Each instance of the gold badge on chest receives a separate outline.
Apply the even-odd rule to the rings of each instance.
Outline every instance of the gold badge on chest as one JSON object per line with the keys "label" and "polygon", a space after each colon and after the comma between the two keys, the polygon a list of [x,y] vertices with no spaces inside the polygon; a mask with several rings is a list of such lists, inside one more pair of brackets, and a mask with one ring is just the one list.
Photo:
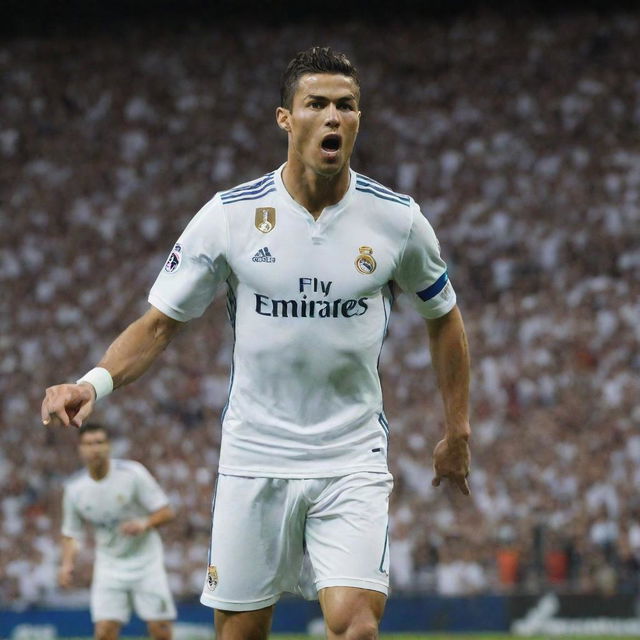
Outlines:
{"label": "gold badge on chest", "polygon": [[373,249],[370,247],[366,246],[359,247],[359,254],[355,260],[355,266],[359,273],[366,275],[372,274],[375,270],[377,266],[376,260],[372,257]]}
{"label": "gold badge on chest", "polygon": [[260,207],[256,208],[255,217],[255,225],[258,230],[266,234],[273,230],[276,224],[276,210],[272,207]]}

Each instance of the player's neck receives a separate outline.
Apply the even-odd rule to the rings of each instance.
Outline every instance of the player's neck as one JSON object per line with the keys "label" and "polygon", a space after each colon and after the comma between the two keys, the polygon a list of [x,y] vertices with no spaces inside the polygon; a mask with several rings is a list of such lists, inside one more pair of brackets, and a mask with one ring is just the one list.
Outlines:
{"label": "player's neck", "polygon": [[110,462],[108,458],[105,460],[99,462],[88,467],[89,474],[92,479],[97,481],[103,479],[108,474],[110,466]]}
{"label": "player's neck", "polygon": [[282,179],[285,187],[294,200],[307,209],[316,220],[325,208],[339,202],[348,190],[350,178],[349,167],[347,163],[338,174],[331,176],[322,176],[305,166],[289,160],[282,171]]}

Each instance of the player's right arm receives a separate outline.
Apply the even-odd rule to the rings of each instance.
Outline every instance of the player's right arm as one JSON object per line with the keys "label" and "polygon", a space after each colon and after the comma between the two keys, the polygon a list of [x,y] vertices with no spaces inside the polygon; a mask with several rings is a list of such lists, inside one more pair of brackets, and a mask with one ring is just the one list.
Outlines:
{"label": "player's right arm", "polygon": [[[214,297],[219,284],[225,281],[231,271],[226,261],[228,239],[227,225],[220,199],[217,195],[196,214],[179,239],[150,291],[149,300],[152,306],[144,315],[130,325],[111,345],[98,365],[109,373],[100,370],[94,380],[99,385],[106,380],[107,394],[111,389],[111,379],[114,389],[132,382],[143,374],[166,347],[181,326],[191,319],[201,316]],[[79,427],[92,412],[96,399],[96,388],[85,380],[82,384],[63,384],[48,388],[41,408],[42,421],[46,426],[52,421]]]}
{"label": "player's right arm", "polygon": [[63,535],[61,543],[61,563],[58,575],[58,580],[60,587],[67,588],[71,586],[73,579],[73,573],[75,564],[75,560],[77,552],[77,541],[72,537]]}
{"label": "player's right arm", "polygon": [[[98,365],[108,371],[112,378],[114,389],[132,382],[144,373],[166,347],[184,323],[169,317],[152,306],[146,313],[126,328],[110,346]],[[41,410],[42,423],[47,425],[54,421],[59,421],[66,426],[72,425],[78,427],[92,412],[96,398],[95,388],[86,381],[80,384],[62,384],[49,387],[46,391]]]}

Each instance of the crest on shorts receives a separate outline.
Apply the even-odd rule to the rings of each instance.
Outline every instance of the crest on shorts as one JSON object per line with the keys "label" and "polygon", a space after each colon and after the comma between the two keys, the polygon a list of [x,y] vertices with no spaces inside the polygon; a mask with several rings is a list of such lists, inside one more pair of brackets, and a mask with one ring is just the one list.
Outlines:
{"label": "crest on shorts", "polygon": [[177,243],[172,250],[165,264],[164,269],[166,272],[171,273],[177,271],[181,263],[182,257],[182,249],[181,245]]}
{"label": "crest on shorts", "polygon": [[213,565],[209,565],[207,572],[206,584],[209,591],[214,591],[218,584],[219,580],[218,576],[217,567]]}
{"label": "crest on shorts", "polygon": [[273,230],[276,224],[276,210],[272,207],[260,207],[256,208],[255,217],[255,225],[258,230],[266,234]]}
{"label": "crest on shorts", "polygon": [[356,268],[361,274],[368,275],[374,272],[377,266],[376,260],[372,257],[373,249],[367,246],[362,246],[358,248],[359,254],[355,261]]}

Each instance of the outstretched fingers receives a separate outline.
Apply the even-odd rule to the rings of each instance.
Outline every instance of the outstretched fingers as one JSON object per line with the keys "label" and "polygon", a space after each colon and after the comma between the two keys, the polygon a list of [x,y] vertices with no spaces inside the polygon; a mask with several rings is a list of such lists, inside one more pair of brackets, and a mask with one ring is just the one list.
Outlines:
{"label": "outstretched fingers", "polygon": [[465,495],[470,495],[470,488],[468,482],[468,473],[465,475],[454,473],[443,474],[442,475],[436,474],[431,483],[433,487],[439,487],[443,478],[447,479]]}
{"label": "outstretched fingers", "polygon": [[47,426],[53,421],[59,420],[64,426],[69,426],[69,417],[66,411],[64,401],[56,389],[56,387],[48,387],[45,393],[45,397],[41,406],[41,417],[43,425]]}
{"label": "outstretched fingers", "polygon": [[85,401],[80,407],[75,414],[71,419],[71,423],[78,428],[82,425],[83,421],[89,416],[92,411],[93,407],[93,403],[89,401]]}
{"label": "outstretched fingers", "polygon": [[71,425],[80,427],[82,423],[90,414],[93,408],[94,391],[89,385],[63,384],[47,388],[41,407],[41,415],[42,423],[46,426],[54,422],[58,421],[67,427]]}
{"label": "outstretched fingers", "polygon": [[460,476],[458,475],[454,478],[454,482],[460,491],[465,495],[470,495],[470,488],[468,482],[468,473],[464,476]]}

